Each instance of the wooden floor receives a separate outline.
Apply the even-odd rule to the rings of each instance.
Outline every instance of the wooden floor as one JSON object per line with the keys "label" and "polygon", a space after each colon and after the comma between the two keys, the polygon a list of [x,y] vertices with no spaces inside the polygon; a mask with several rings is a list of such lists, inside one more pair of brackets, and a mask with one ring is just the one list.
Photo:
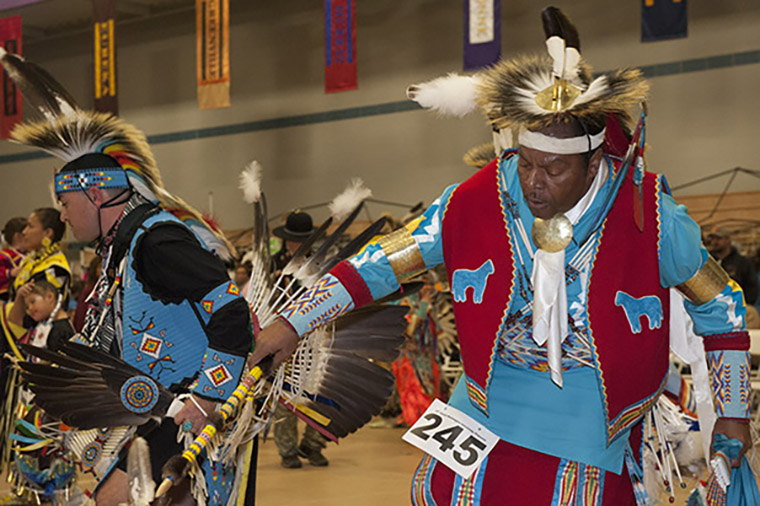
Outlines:
{"label": "wooden floor", "polygon": [[[420,451],[400,439],[405,429],[388,428],[381,421],[362,429],[337,445],[331,443],[324,453],[331,463],[328,467],[320,468],[310,466],[305,460],[302,469],[285,469],[280,466],[280,459],[273,440],[266,441],[260,448],[257,485],[257,506],[350,506],[404,506],[410,504],[410,487],[412,475],[421,457]],[[688,479],[688,490],[677,490],[675,505],[683,505],[695,483],[694,479]],[[9,492],[3,476],[0,485],[0,499]],[[658,504],[669,505],[668,499],[663,496]]]}
{"label": "wooden floor", "polygon": [[314,467],[305,462],[301,469],[285,469],[280,466],[280,459],[273,441],[269,441],[261,447],[257,488],[257,506],[289,505],[294,506],[330,505],[335,506],[393,506],[410,504],[410,488],[412,475],[421,457],[421,452],[402,440],[403,429],[364,427],[337,445],[331,443],[323,454],[331,461],[328,467],[320,468]]}

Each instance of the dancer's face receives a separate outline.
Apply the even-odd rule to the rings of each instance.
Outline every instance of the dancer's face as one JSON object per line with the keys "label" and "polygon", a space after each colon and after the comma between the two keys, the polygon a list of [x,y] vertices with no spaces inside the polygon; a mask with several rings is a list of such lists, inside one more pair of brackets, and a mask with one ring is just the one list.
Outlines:
{"label": "dancer's face", "polygon": [[61,205],[61,220],[70,226],[73,234],[78,241],[89,242],[96,240],[100,235],[97,204],[100,194],[99,190],[95,189],[89,189],[90,197],[94,199],[91,201],[85,193],[81,191],[69,192],[62,193],[57,196]]}
{"label": "dancer's face", "polygon": [[[523,194],[532,214],[536,217],[548,219],[559,213],[563,213],[571,209],[587,192],[597,174],[603,151],[597,148],[587,164],[585,155],[579,154],[562,155],[520,146],[518,152],[518,174]],[[555,124],[541,131],[545,135],[557,138],[566,138],[574,136],[571,128],[565,124]]]}

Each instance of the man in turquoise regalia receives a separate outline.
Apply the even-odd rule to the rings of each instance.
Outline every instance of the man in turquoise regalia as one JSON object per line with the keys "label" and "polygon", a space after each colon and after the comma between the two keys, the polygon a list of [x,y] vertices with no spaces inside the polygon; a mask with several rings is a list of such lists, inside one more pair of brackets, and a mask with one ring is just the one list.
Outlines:
{"label": "man in turquoise regalia", "polygon": [[[93,429],[70,422],[64,445],[73,453],[83,471],[93,474],[99,482],[94,495],[98,505],[122,504],[130,500],[125,450],[137,434],[149,443],[153,481],[160,482],[163,464],[172,456],[182,452],[192,436],[200,432],[218,403],[228,398],[236,388],[253,342],[250,308],[230,279],[222,258],[228,259],[234,250],[218,228],[165,188],[155,160],[143,132],[113,115],[81,110],[66,91],[44,70],[0,49],[0,62],[45,119],[22,123],[11,133],[15,142],[36,147],[64,161],[54,178],[54,190],[62,208],[61,219],[67,222],[77,240],[95,244],[103,259],[103,270],[87,302],[88,308],[80,341],[123,360],[144,374],[125,380],[117,406],[97,398],[84,423],[111,429]],[[214,455],[203,454],[191,488],[178,488],[177,504],[227,505],[234,494],[245,492],[243,473],[236,474],[235,457],[229,465]],[[149,412],[159,400],[159,384],[179,395],[165,419],[130,428],[135,417],[108,416],[122,407],[137,415]]]}
{"label": "man in turquoise regalia", "polygon": [[447,188],[417,221],[369,244],[359,254],[335,267],[322,282],[326,292],[304,294],[260,335],[253,362],[273,351],[280,361],[291,352],[299,336],[326,320],[398,290],[400,281],[444,262],[451,283],[464,372],[448,404],[486,426],[501,439],[472,475],[464,479],[427,454],[413,478],[413,504],[502,505],[640,505],[648,503],[641,481],[642,420],[662,392],[668,371],[670,290],[676,287],[685,297],[683,304],[705,346],[717,418],[714,430],[749,446],[749,337],[745,329],[743,294],[701,246],[700,228],[670,196],[663,176],[643,170],[643,119],[634,127],[637,109],[649,89],[639,70],[625,69],[593,77],[581,56],[577,32],[560,10],[549,8],[543,12],[549,56],[527,56],[505,61],[470,78],[474,97],[495,130],[518,142],[463,183]]}

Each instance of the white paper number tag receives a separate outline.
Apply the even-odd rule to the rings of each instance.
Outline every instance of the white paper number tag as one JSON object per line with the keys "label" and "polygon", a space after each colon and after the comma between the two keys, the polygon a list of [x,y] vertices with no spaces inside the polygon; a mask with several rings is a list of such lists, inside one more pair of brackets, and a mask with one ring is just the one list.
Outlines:
{"label": "white paper number tag", "polygon": [[415,424],[405,433],[402,439],[429,454],[464,478],[469,478],[500,439],[485,427],[465,414],[455,408],[435,399],[431,405]]}

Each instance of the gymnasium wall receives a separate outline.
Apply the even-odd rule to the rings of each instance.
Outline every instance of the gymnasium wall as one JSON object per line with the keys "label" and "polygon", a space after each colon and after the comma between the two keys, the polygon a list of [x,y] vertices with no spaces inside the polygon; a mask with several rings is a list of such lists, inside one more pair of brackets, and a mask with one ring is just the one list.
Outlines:
{"label": "gymnasium wall", "polygon": [[[209,209],[209,192],[213,192],[213,210],[224,228],[237,229],[249,226],[249,211],[237,189],[237,174],[253,158],[264,166],[264,185],[271,215],[329,200],[352,177],[362,177],[378,199],[411,204],[434,199],[447,185],[465,179],[472,171],[460,161],[468,148],[490,140],[490,130],[478,114],[464,119],[439,118],[420,110],[406,110],[404,90],[408,85],[462,69],[462,1],[406,0],[357,0],[359,90],[332,94],[323,92],[323,24],[322,1],[259,2],[231,0],[231,108],[206,111],[197,109],[195,81],[195,22],[193,10],[140,22],[117,25],[120,115],[159,140],[154,149],[167,187],[203,211]],[[652,85],[648,134],[650,168],[665,173],[673,186],[736,166],[760,170],[757,158],[760,67],[760,3],[752,0],[689,3],[689,38],[648,44],[640,43],[640,3],[578,0],[555,2],[573,18],[580,30],[583,54],[598,72],[621,66],[644,66]],[[32,151],[6,142],[0,145],[0,221],[50,203],[49,180],[57,162],[51,158],[13,162],[15,154]],[[51,71],[83,105],[92,104],[92,35],[83,33],[25,45],[25,55]],[[503,55],[544,50],[538,3],[526,0],[502,2]],[[735,184],[743,190],[760,189],[760,180],[739,176]],[[722,185],[714,182],[689,188],[685,193],[715,193]],[[368,211],[375,216],[386,209],[400,214],[403,210],[371,204]]]}

